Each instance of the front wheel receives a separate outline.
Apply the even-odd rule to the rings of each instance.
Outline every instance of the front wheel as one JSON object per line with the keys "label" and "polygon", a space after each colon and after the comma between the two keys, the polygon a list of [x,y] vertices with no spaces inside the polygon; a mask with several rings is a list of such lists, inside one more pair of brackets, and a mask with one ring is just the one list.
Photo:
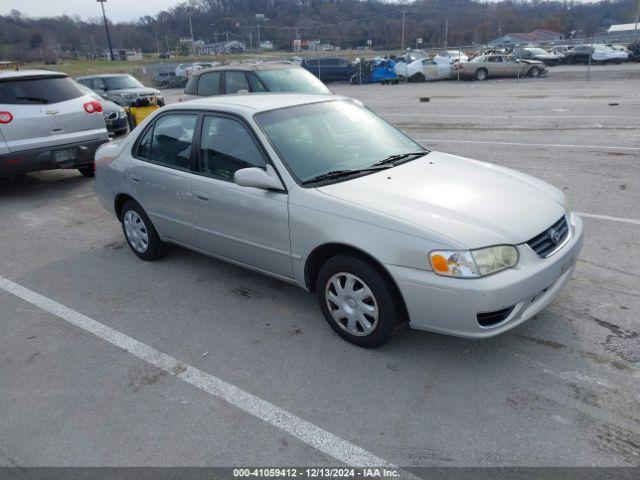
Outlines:
{"label": "front wheel", "polygon": [[379,269],[374,267],[364,259],[345,255],[338,255],[327,260],[318,273],[316,288],[318,301],[323,314],[330,327],[344,339],[359,346],[367,348],[378,347],[386,342],[397,333],[406,322],[401,300],[396,289]]}
{"label": "front wheel", "polygon": [[540,73],[540,72],[539,68],[535,67],[534,67],[529,70],[528,75],[530,77],[535,78],[539,77]]}
{"label": "front wheel", "polygon": [[131,200],[126,202],[122,209],[121,220],[123,231],[128,244],[134,253],[140,258],[147,261],[153,261],[163,256],[168,250],[168,245],[161,241],[156,230],[151,221],[140,205],[136,202]]}

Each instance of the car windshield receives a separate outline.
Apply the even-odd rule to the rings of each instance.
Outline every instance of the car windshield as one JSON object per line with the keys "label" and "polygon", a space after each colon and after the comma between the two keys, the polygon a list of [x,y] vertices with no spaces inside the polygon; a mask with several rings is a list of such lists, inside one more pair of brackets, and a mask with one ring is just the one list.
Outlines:
{"label": "car windshield", "polygon": [[144,86],[136,79],[130,75],[123,75],[121,76],[107,77],[103,77],[104,82],[108,90],[115,90],[135,88],[143,88]]}
{"label": "car windshield", "polygon": [[259,113],[254,117],[294,177],[301,183],[330,172],[368,168],[379,162],[392,156],[427,151],[400,131],[354,101],[338,100],[291,107]]}
{"label": "car windshield", "polygon": [[317,78],[312,74],[305,70],[300,68],[289,68],[287,69],[259,70],[255,72],[257,76],[270,92],[287,92],[310,93],[330,93],[329,89]]}
{"label": "car windshield", "polygon": [[483,63],[487,61],[487,56],[485,55],[481,55],[476,57],[471,60],[472,63]]}

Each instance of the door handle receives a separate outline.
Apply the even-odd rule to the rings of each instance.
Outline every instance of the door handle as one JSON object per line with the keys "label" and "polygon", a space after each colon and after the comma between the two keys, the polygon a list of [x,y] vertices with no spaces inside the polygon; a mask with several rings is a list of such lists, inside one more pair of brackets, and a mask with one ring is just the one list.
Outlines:
{"label": "door handle", "polygon": [[141,177],[135,174],[131,174],[131,176],[130,176],[132,181],[139,183],[142,181]]}
{"label": "door handle", "polygon": [[209,196],[206,194],[198,191],[194,191],[193,193],[195,197],[203,201],[207,201],[209,200]]}

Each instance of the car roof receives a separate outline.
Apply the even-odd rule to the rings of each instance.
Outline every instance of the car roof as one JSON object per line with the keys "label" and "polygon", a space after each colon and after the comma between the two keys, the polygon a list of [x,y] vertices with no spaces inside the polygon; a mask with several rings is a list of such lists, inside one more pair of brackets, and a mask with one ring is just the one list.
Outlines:
{"label": "car roof", "polygon": [[296,65],[281,63],[267,63],[265,64],[248,64],[226,65],[222,65],[199,70],[193,73],[192,76],[196,76],[213,71],[249,71],[272,70],[299,69],[302,68]]}
{"label": "car roof", "polygon": [[21,70],[15,71],[13,70],[0,72],[0,79],[16,78],[38,76],[47,76],[58,77],[62,76],[67,77],[67,75],[61,72],[52,71],[48,70],[41,70],[31,69],[29,70]]}
{"label": "car roof", "polygon": [[78,80],[84,79],[103,78],[116,77],[127,76],[131,76],[130,74],[124,73],[119,73],[114,74],[100,74],[84,76],[77,77]]}
{"label": "car roof", "polygon": [[190,109],[209,110],[221,110],[229,112],[244,112],[249,114],[308,104],[340,100],[353,100],[345,97],[335,95],[319,94],[279,93],[265,92],[267,93],[258,93],[225,95],[208,97],[204,97],[163,107],[163,111],[172,110],[178,110],[186,108]]}

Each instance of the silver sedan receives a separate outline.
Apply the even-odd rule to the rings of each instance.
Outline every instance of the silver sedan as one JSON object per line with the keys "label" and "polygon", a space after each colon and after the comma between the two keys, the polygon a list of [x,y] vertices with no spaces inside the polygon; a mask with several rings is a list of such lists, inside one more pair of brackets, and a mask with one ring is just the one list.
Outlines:
{"label": "silver sedan", "polygon": [[425,149],[354,100],[327,95],[255,94],[201,99],[164,108],[147,118],[128,138],[101,147],[96,156],[96,191],[103,204],[122,223],[124,234],[134,253],[143,260],[155,260],[167,252],[169,244],[177,244],[286,281],[315,293],[327,323],[346,340],[365,347],[380,346],[404,326],[472,338],[487,338],[516,326],[545,308],[568,282],[582,245],[583,231],[581,219],[567,208],[563,193],[544,182],[503,167]]}

